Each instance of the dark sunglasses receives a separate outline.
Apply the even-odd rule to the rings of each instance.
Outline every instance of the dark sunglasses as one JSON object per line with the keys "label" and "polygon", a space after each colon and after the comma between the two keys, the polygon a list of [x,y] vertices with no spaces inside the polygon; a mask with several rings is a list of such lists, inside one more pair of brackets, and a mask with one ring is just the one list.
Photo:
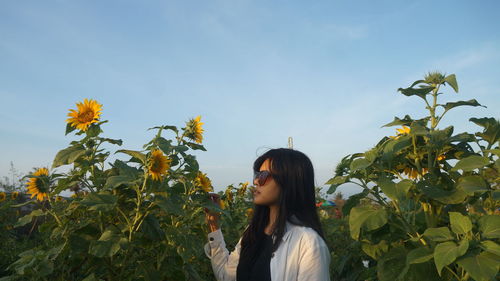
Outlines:
{"label": "dark sunglasses", "polygon": [[254,182],[256,178],[257,179],[258,185],[262,186],[265,185],[266,182],[269,177],[273,175],[272,174],[270,171],[264,170],[262,171],[254,172]]}

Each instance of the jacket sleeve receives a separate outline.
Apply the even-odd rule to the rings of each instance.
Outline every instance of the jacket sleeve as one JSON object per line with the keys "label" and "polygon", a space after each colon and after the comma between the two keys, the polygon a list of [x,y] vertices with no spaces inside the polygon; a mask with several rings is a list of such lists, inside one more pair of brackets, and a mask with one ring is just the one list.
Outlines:
{"label": "jacket sleeve", "polygon": [[310,233],[305,234],[301,241],[300,249],[301,253],[299,258],[298,275],[297,281],[330,281],[329,267],[331,256],[328,247],[322,238],[316,233],[308,232]]}
{"label": "jacket sleeve", "polygon": [[205,254],[211,261],[212,268],[215,276],[218,281],[236,281],[236,274],[237,266],[239,261],[239,257],[241,249],[241,237],[234,249],[230,254],[226,247],[226,246],[221,229],[219,229],[208,234],[208,238],[209,242],[204,245]]}

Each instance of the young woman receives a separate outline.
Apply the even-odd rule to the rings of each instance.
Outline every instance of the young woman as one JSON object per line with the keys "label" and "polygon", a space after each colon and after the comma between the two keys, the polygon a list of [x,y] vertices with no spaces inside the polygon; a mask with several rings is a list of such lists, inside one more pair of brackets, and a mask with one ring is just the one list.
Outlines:
{"label": "young woman", "polygon": [[309,158],[301,152],[291,149],[280,148],[270,150],[255,160],[253,168],[254,172],[254,213],[250,223],[232,252],[228,252],[219,224],[219,217],[217,213],[207,212],[206,217],[210,232],[208,236],[209,242],[204,245],[205,254],[210,258],[214,273],[218,281],[330,281],[329,271],[330,253],[325,241],[315,205],[315,193],[314,172],[312,164]]}

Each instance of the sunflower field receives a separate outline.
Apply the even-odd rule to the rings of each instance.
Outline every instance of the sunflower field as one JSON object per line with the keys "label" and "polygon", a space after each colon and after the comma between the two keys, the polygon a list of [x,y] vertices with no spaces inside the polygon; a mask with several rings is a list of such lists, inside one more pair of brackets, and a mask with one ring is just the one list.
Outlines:
{"label": "sunflower field", "polygon": [[[140,149],[121,149],[122,140],[105,137],[103,130],[106,120],[101,120],[102,106],[97,101],[85,99],[69,110],[65,134],[75,136],[68,146],[56,154],[51,167],[41,167],[26,177],[26,194],[0,192],[0,280],[215,280],[210,263],[203,250],[209,230],[205,220],[205,209],[222,213],[221,224],[228,249],[232,250],[252,216],[252,186],[247,182],[231,185],[219,192],[222,205],[214,205],[207,194],[214,191],[210,179],[197,162],[194,151],[205,151],[203,144],[203,124],[200,116],[187,121],[184,127],[165,125],[153,127],[155,136]],[[456,76],[430,72],[425,78],[398,90],[402,95],[421,98],[429,115],[417,119],[407,116],[397,118],[384,126],[398,126],[395,136],[384,137],[371,149],[362,153],[353,153],[340,160],[332,178],[326,183],[329,187],[326,195],[317,190],[317,206],[332,258],[330,270],[332,280],[455,280],[497,280],[500,261],[500,189],[500,122],[494,118],[470,118],[479,128],[479,132],[454,134],[453,126],[439,128],[440,122],[448,111],[461,106],[482,106],[475,100],[438,103],[438,97],[445,85],[458,92]],[[343,185],[358,185],[363,191],[343,201],[338,194],[335,203],[325,199]],[[109,161],[113,154],[122,156],[123,160]],[[102,145],[116,147],[113,153]],[[57,172],[64,167],[67,173]]]}

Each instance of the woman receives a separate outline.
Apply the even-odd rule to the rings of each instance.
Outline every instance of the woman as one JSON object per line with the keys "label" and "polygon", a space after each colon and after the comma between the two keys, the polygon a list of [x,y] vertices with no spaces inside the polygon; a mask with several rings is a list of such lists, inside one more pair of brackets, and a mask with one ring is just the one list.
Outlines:
{"label": "woman", "polygon": [[204,246],[205,253],[211,260],[212,267],[217,280],[222,281],[323,281],[330,280],[329,273],[330,253],[326,244],[319,219],[316,211],[315,197],[314,171],[310,159],[304,154],[296,150],[281,148],[270,150],[255,160],[253,168],[254,172],[254,214],[250,223],[232,252],[228,251],[221,231],[219,227],[219,214],[210,212],[205,213],[210,231],[208,238],[209,242]]}

